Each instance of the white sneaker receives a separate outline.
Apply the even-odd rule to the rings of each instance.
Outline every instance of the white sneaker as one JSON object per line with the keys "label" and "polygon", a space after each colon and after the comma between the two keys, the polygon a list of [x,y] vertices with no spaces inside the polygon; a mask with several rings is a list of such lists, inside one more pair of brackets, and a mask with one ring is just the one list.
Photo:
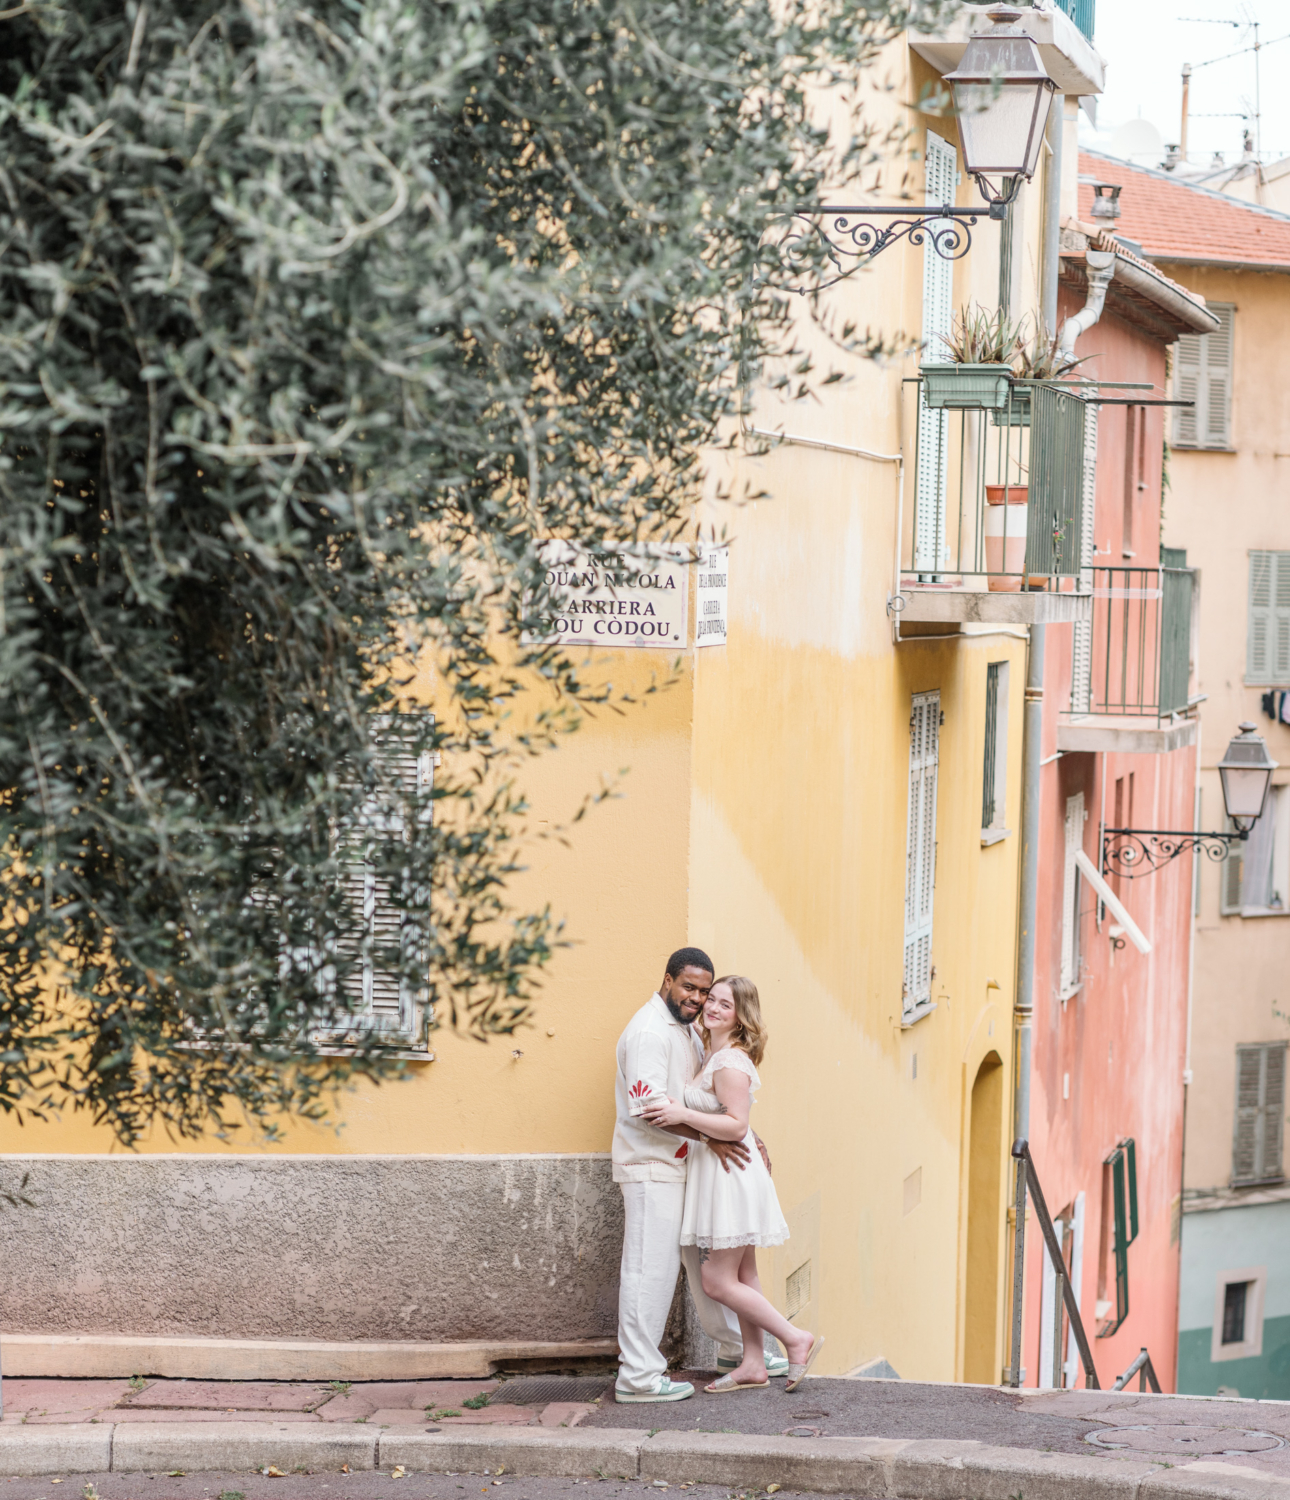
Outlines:
{"label": "white sneaker", "polygon": [[688,1382],[671,1380],[663,1376],[658,1387],[652,1392],[631,1392],[615,1387],[615,1400],[619,1403],[653,1403],[681,1401],[694,1395],[694,1386]]}
{"label": "white sneaker", "polygon": [[[772,1379],[785,1377],[788,1373],[789,1361],[783,1355],[773,1355],[767,1350],[764,1360],[768,1378]],[[717,1360],[717,1368],[720,1373],[730,1372],[737,1368],[739,1361],[733,1358],[719,1356]]]}

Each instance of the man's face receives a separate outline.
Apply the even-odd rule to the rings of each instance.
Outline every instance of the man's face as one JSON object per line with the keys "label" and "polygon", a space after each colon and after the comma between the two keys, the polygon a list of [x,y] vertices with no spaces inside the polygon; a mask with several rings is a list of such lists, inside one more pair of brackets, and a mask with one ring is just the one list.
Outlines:
{"label": "man's face", "polygon": [[667,975],[659,993],[676,1021],[689,1025],[701,1011],[714,978],[710,971],[693,966],[686,966],[677,977]]}

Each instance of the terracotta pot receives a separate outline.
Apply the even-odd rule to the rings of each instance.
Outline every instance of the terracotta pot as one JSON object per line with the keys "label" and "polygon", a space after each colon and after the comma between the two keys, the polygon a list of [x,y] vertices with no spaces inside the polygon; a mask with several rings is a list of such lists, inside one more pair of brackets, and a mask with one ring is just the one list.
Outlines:
{"label": "terracotta pot", "polygon": [[989,590],[993,592],[1020,592],[1026,551],[1028,490],[1024,487],[986,485],[987,506],[984,519],[985,559]]}

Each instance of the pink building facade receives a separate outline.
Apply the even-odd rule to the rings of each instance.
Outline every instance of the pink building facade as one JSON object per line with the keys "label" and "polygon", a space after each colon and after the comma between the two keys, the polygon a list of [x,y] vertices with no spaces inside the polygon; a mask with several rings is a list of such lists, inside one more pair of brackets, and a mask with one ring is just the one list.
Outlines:
{"label": "pink building facade", "polygon": [[[1028,1132],[1031,1152],[1058,1235],[1103,1388],[1146,1347],[1165,1390],[1172,1388],[1176,1345],[1185,1062],[1193,871],[1190,853],[1161,866],[1118,870],[1114,849],[1128,842],[1105,829],[1184,830],[1194,827],[1197,723],[1189,685],[1196,596],[1185,556],[1161,547],[1168,346],[1195,324],[1178,288],[1105,232],[1069,221],[1064,227],[1058,323],[1083,309],[1089,296],[1086,250],[1114,253],[1115,268],[1099,320],[1078,338],[1079,374],[1099,381],[1095,462],[1086,482],[1084,556],[1093,591],[1093,621],[1046,627],[1039,824],[1039,855]],[[1058,1319],[1055,1276],[1032,1210],[1026,1228],[1022,1384],[1043,1387],[1087,1384],[1067,1318]],[[1108,890],[1131,920],[1127,925],[1104,896]]]}

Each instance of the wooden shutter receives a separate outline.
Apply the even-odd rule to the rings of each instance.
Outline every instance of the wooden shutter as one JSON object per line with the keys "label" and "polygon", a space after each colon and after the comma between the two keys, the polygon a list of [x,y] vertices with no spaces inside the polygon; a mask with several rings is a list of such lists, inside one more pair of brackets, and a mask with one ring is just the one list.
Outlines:
{"label": "wooden shutter", "polygon": [[386,785],[360,809],[356,827],[339,838],[342,853],[344,890],[352,911],[358,919],[358,935],[340,943],[341,954],[355,963],[342,982],[347,1011],[336,1021],[339,1030],[376,1029],[415,1040],[420,1032],[418,1009],[424,997],[399,977],[399,971],[382,962],[383,955],[416,939],[405,919],[407,900],[414,873],[410,867],[400,875],[378,874],[369,860],[344,861],[343,853],[346,843],[357,845],[375,835],[397,844],[404,840],[408,817],[426,805],[420,793],[432,785],[432,757],[402,744],[395,723],[383,729],[378,744],[379,766]]}
{"label": "wooden shutter", "polygon": [[[917,510],[914,543],[914,567],[919,572],[936,573],[948,559],[945,498],[948,473],[948,414],[942,409],[928,409],[922,400],[920,387],[919,434],[919,458],[916,491]],[[922,336],[924,343],[923,362],[950,362],[945,340],[951,331],[953,312],[953,263],[942,258],[933,247],[931,231],[945,227],[951,221],[939,220],[929,226],[924,244]],[[925,202],[930,206],[953,204],[956,195],[957,159],[954,147],[931,131],[927,132]]]}
{"label": "wooden shutter", "polygon": [[1249,604],[1247,635],[1247,680],[1253,683],[1290,683],[1290,552],[1257,550],[1250,553]]}
{"label": "wooden shutter", "polygon": [[1234,1185],[1281,1178],[1283,1162],[1283,1126],[1285,1107],[1286,1042],[1237,1046],[1236,1105],[1234,1127],[1232,1181]]}
{"label": "wooden shutter", "polygon": [[1208,308],[1220,321],[1220,329],[1204,336],[1204,380],[1206,401],[1201,438],[1204,447],[1231,447],[1231,415],[1234,307],[1227,304],[1207,304]]}
{"label": "wooden shutter", "polygon": [[[1221,900],[1220,905],[1222,914],[1235,914],[1240,912],[1242,907],[1243,862],[1240,843],[1234,842],[1229,845],[1229,852],[1222,866],[1221,879]],[[1229,821],[1229,831],[1235,831]]]}
{"label": "wooden shutter", "polygon": [[1060,991],[1063,998],[1078,989],[1080,978],[1079,925],[1080,878],[1075,856],[1083,846],[1084,816],[1084,796],[1080,793],[1067,799],[1065,823]]}
{"label": "wooden shutter", "polygon": [[905,1015],[930,999],[931,977],[933,900],[935,876],[937,780],[940,709],[939,693],[915,695],[911,704],[909,773],[903,1010]]}
{"label": "wooden shutter", "polygon": [[1234,338],[1234,305],[1207,303],[1207,309],[1219,319],[1219,328],[1210,334],[1182,336],[1175,347],[1174,389],[1176,398],[1196,402],[1194,407],[1176,409],[1174,423],[1174,445],[1183,447],[1226,448],[1231,446],[1231,432]]}

